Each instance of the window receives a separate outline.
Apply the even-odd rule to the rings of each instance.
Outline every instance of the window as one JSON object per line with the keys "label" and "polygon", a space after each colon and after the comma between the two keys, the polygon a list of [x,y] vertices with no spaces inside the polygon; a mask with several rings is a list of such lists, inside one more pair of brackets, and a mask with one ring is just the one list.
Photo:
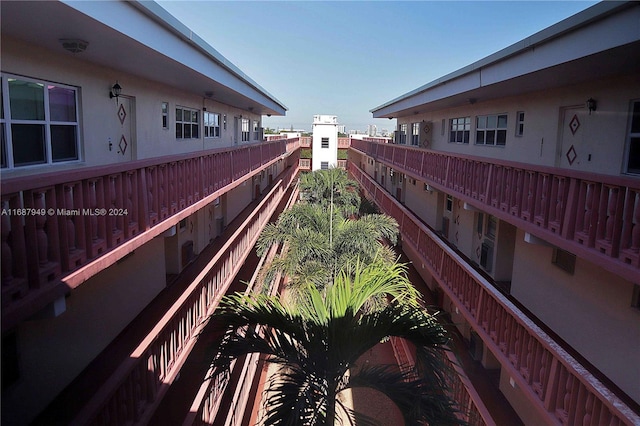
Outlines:
{"label": "window", "polygon": [[558,248],[554,248],[552,256],[552,263],[572,275],[573,275],[575,268],[576,256],[569,252]]}
{"label": "window", "polygon": [[176,138],[181,139],[195,139],[199,138],[199,112],[200,111],[182,107],[176,107]]}
{"label": "window", "polygon": [[405,122],[404,124],[400,124],[399,129],[399,136],[400,138],[399,143],[402,144],[406,144],[407,142],[407,130],[408,126]]}
{"label": "window", "polygon": [[445,207],[446,211],[451,212],[452,212],[453,204],[453,198],[451,195],[447,195],[446,198],[446,205]]}
{"label": "window", "polygon": [[476,144],[485,145],[493,145],[504,146],[506,143],[507,115],[505,114],[496,115],[478,116],[476,124]]}
{"label": "window", "polygon": [[458,118],[450,119],[450,137],[449,142],[454,143],[464,143],[468,145],[470,136],[470,117],[462,117]]}
{"label": "window", "polygon": [[329,148],[329,139],[328,137],[325,137],[321,138],[321,148]]}
{"label": "window", "polygon": [[242,135],[241,139],[244,143],[250,140],[250,120],[248,119],[244,119],[243,117],[241,124],[241,131]]}
{"label": "window", "polygon": [[327,162],[321,162],[321,170],[328,170],[329,168],[329,163]]}
{"label": "window", "polygon": [[259,140],[260,138],[260,125],[259,121],[255,120],[254,119],[253,124],[254,140]]}
{"label": "window", "polygon": [[495,216],[489,215],[487,220],[487,224],[485,236],[493,240],[495,238],[497,230],[497,220]]}
{"label": "window", "polygon": [[162,102],[162,127],[163,129],[167,129],[169,128],[168,123],[168,103],[166,102]]}
{"label": "window", "polygon": [[411,144],[415,146],[419,146],[420,128],[420,123],[412,123],[412,133]]}
{"label": "window", "polygon": [[19,167],[40,164],[48,164],[79,160],[79,130],[76,88],[47,82],[4,75],[1,83],[2,109],[0,113],[1,134],[1,167],[6,168]]}
{"label": "window", "polygon": [[626,172],[631,173],[640,174],[640,100],[632,101],[629,128]]}
{"label": "window", "polygon": [[525,113],[522,111],[518,111],[517,114],[516,129],[515,136],[520,137],[522,137],[524,133],[524,121]]}
{"label": "window", "polygon": [[220,137],[220,114],[208,112],[203,112],[204,128],[204,138],[216,138]]}

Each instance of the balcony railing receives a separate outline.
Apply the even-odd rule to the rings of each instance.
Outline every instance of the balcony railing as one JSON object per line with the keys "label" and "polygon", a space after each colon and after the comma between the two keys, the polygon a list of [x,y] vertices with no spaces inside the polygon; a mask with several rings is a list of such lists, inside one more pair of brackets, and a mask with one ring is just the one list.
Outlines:
{"label": "balcony railing", "polygon": [[[210,368],[203,380],[202,384],[183,423],[183,426],[212,425],[219,414],[220,404],[229,383],[227,375],[216,375],[214,369]],[[229,424],[229,416],[242,411],[238,407],[246,407],[248,400],[252,395],[248,391],[252,388],[251,384],[256,378],[256,374],[260,374],[256,368],[260,358],[259,354],[255,353],[248,357],[249,362],[245,362],[242,366],[241,375],[245,379],[237,381],[238,387],[232,400],[233,409],[229,410],[225,424]],[[264,282],[259,279],[259,272],[264,264],[272,262],[276,255],[285,248],[279,244],[273,244],[267,254],[261,258],[252,279],[248,285],[245,294],[260,294],[263,290]],[[279,274],[274,279],[268,291],[269,296],[275,296],[284,284]],[[299,197],[299,188],[296,184],[284,208],[289,209]],[[231,364],[230,371],[234,371],[238,364],[235,359]],[[259,333],[264,333],[264,329],[260,329]]]}
{"label": "balcony railing", "polygon": [[403,239],[403,248],[414,253],[424,265],[508,373],[549,425],[583,424],[632,425],[640,424],[640,417],[582,365],[490,284],[412,214],[365,173],[351,163],[348,170],[382,210],[398,221]]}
{"label": "balcony railing", "polygon": [[[486,407],[461,368],[458,365],[453,354],[445,351],[444,358],[445,363],[456,373],[449,377],[452,399],[457,402],[460,413],[460,417],[471,426],[495,426],[495,423]],[[415,365],[415,360],[413,355],[404,339],[396,337],[391,337],[390,341],[393,348],[396,359],[401,368]]]}
{"label": "balcony railing", "polygon": [[301,159],[303,158],[299,159],[299,168],[302,170],[311,170],[311,159]]}
{"label": "balcony railing", "polygon": [[[178,376],[181,368],[196,342],[200,331],[225,293],[253,247],[261,231],[274,212],[297,172],[297,168],[292,167],[265,197],[250,216],[243,222],[220,250],[194,280],[148,335],[93,397],[73,421],[74,425],[131,424],[147,424],[171,384]],[[223,388],[225,381],[221,379],[212,386]]]}
{"label": "balcony railing", "polygon": [[90,277],[159,234],[267,166],[298,147],[300,140],[290,139],[223,150],[207,151],[62,172],[2,179],[1,205],[3,213],[1,217],[2,290],[3,331],[85,281]]}
{"label": "balcony railing", "polygon": [[338,148],[349,148],[350,144],[350,138],[348,137],[339,137],[338,140]]}
{"label": "balcony railing", "polygon": [[640,280],[640,179],[601,175],[547,167],[425,150],[396,145],[353,140],[351,147],[407,175],[424,181],[436,189],[452,194],[462,200],[540,237],[559,247],[585,258],[633,282]]}

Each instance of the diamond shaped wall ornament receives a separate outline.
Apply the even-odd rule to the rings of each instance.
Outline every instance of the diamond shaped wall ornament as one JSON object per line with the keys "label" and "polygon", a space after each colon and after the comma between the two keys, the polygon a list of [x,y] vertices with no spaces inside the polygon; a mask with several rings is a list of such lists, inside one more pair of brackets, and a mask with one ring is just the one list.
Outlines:
{"label": "diamond shaped wall ornament", "polygon": [[576,151],[573,145],[569,148],[569,149],[566,154],[566,157],[569,163],[571,166],[576,159],[577,157],[577,155]]}
{"label": "diamond shaped wall ornament", "polygon": [[122,135],[119,143],[120,153],[124,155],[128,146],[127,140],[126,139],[124,135]]}
{"label": "diamond shaped wall ornament", "polygon": [[121,123],[123,125],[127,115],[125,108],[121,103],[120,106],[118,110],[118,117]]}
{"label": "diamond shaped wall ornament", "polygon": [[570,129],[572,133],[572,135],[575,135],[580,126],[580,123],[578,118],[577,115],[574,115],[569,124]]}

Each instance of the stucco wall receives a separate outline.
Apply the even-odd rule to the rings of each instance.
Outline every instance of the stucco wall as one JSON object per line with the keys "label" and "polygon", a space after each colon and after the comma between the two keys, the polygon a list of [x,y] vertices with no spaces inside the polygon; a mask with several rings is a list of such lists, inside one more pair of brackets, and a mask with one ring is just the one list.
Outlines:
{"label": "stucco wall", "polygon": [[633,398],[640,402],[640,365],[637,361],[640,357],[640,310],[631,307],[633,284],[577,257],[573,276],[551,263],[552,248],[547,246],[524,243],[524,231],[518,230],[516,240],[511,294],[521,303]]}
{"label": "stucco wall", "polygon": [[[72,163],[3,170],[3,176],[20,175],[98,165],[211,149],[234,146],[234,117],[249,118],[251,124],[250,141],[244,143],[254,143],[253,120],[261,120],[260,116],[207,98],[199,94],[186,93],[167,86],[82,60],[82,56],[72,57],[56,53],[3,36],[2,45],[2,72],[72,86],[79,88],[78,96],[80,125],[81,129],[80,142],[81,161]],[[133,101],[136,109],[128,114],[128,118],[133,118],[133,135],[124,156],[118,152],[118,143],[121,133],[117,115],[120,100],[109,98],[110,87],[117,81],[122,88],[122,96]],[[191,108],[199,111],[199,139],[177,139],[175,127],[175,106]],[[203,119],[203,107],[209,112],[221,114],[220,138],[204,138]],[[168,102],[168,129],[162,128],[162,102]],[[109,140],[114,144],[109,151]],[[226,130],[224,123],[226,116]]]}
{"label": "stucco wall", "polygon": [[[630,101],[640,98],[640,81],[634,76],[624,76],[608,79],[598,80],[583,84],[488,101],[478,100],[466,106],[398,118],[398,124],[418,122],[423,120],[433,122],[433,140],[430,148],[436,150],[551,166],[556,166],[599,173],[618,175],[622,172],[628,127]],[[507,141],[505,146],[493,146],[475,145],[475,120],[477,115],[499,114],[508,113]],[[449,143],[449,119],[471,116],[470,144]],[[580,126],[574,136],[568,130],[568,123],[563,114],[565,108],[576,108],[575,112],[579,112]],[[524,135],[520,137],[515,136],[517,111],[525,111]],[[597,100],[597,110],[589,115],[584,102],[591,97]],[[578,156],[570,166],[566,159],[566,154],[572,144]]]}
{"label": "stucco wall", "polygon": [[84,368],[94,357],[98,355],[149,302],[165,287],[164,248],[162,237],[158,237],[138,249],[129,257],[101,272],[73,291],[66,299],[66,311],[58,317],[23,322],[17,329],[17,336],[20,353],[20,380],[12,386],[11,391],[3,395],[3,419],[11,419],[12,413],[19,413],[21,417],[10,424],[27,424],[30,419],[24,419],[26,412],[34,416]]}

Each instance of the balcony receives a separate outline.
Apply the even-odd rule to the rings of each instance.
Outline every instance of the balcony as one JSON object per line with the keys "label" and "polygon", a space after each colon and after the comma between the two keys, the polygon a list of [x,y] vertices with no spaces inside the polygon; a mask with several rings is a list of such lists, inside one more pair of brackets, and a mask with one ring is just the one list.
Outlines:
{"label": "balcony", "polygon": [[58,298],[188,216],[265,168],[299,148],[299,139],[288,139],[225,150],[217,150],[136,161],[127,163],[17,178],[3,179],[1,204],[3,209],[2,222],[2,329],[6,330]]}
{"label": "balcony", "polygon": [[[73,384],[40,416],[40,420],[54,421],[63,424],[155,424],[152,420],[179,377],[178,385],[193,384],[183,366],[202,337],[209,318],[221,299],[237,281],[237,273],[251,261],[247,260],[262,229],[278,210],[289,193],[291,184],[298,172],[294,164],[278,177],[263,199],[253,202],[193,264],[145,310]],[[195,381],[195,391],[204,379],[201,375]]]}
{"label": "balcony", "polygon": [[398,221],[403,241],[403,248],[424,264],[441,289],[445,292],[495,357],[547,423],[555,425],[589,422],[594,419],[597,424],[632,425],[640,423],[640,416],[627,405],[582,364],[568,353],[531,319],[474,270],[454,251],[371,178],[351,163],[348,170],[384,213],[391,215]]}
{"label": "balcony", "polygon": [[556,168],[430,151],[403,146],[354,140],[351,147],[398,171],[427,183],[434,188],[447,193],[545,240],[605,268],[632,282],[638,281],[640,270],[640,181],[633,178],[592,174]]}

